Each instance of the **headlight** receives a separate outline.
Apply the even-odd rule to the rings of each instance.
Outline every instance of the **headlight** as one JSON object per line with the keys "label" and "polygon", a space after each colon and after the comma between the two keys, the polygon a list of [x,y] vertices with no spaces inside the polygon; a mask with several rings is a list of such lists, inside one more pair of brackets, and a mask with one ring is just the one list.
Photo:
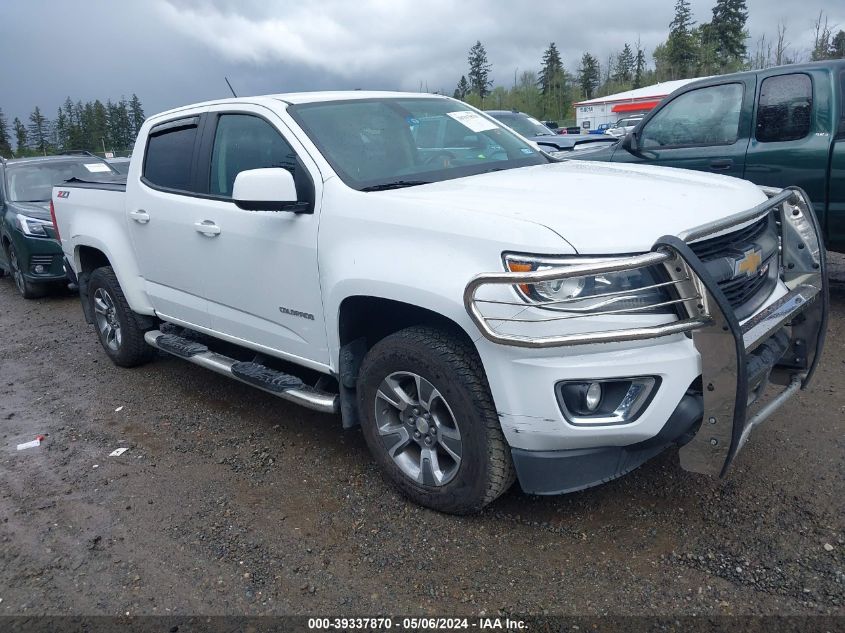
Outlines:
{"label": "headlight", "polygon": [[[674,304],[668,290],[674,284],[660,267],[647,267],[610,273],[582,276],[530,284],[518,284],[518,293],[528,303],[540,308],[584,314],[597,313],[623,314],[628,313],[675,313]],[[594,263],[599,260],[581,257],[549,258],[517,254],[506,254],[505,259],[506,268],[511,272],[532,272],[571,265]]]}
{"label": "headlight", "polygon": [[47,225],[51,225],[53,222],[30,217],[20,214],[16,214],[16,219],[19,226],[23,233],[30,236],[43,237],[48,237],[45,227]]}

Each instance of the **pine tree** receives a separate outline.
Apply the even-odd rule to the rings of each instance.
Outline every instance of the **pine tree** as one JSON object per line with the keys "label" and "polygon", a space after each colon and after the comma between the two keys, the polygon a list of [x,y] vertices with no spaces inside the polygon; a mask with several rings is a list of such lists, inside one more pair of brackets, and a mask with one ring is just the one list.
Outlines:
{"label": "pine tree", "polygon": [[118,118],[117,127],[119,134],[118,140],[120,149],[128,149],[132,144],[136,135],[134,129],[131,117],[131,108],[124,97],[118,104],[116,112]]}
{"label": "pine tree", "polygon": [[63,106],[63,110],[65,115],[67,128],[64,149],[81,149],[85,146],[82,136],[81,120],[80,116],[81,104],[74,104],[68,96]]}
{"label": "pine tree", "polygon": [[731,71],[739,69],[747,55],[746,41],[748,34],[745,28],[748,17],[746,0],[717,0],[712,10],[713,19],[710,23],[711,40],[722,71]]}
{"label": "pine tree", "polygon": [[829,59],[845,59],[845,30],[841,30],[831,39],[829,55]]}
{"label": "pine tree", "polygon": [[106,151],[106,145],[112,143],[109,133],[109,124],[107,111],[104,105],[99,100],[95,100],[91,106],[91,135],[89,147],[91,146],[95,147],[97,152],[101,150]]}
{"label": "pine tree", "polygon": [[629,44],[625,43],[622,51],[617,55],[613,78],[618,83],[622,83],[626,84],[630,83],[633,79],[635,67],[635,60],[633,52]]}
{"label": "pine tree", "polygon": [[597,59],[589,53],[584,53],[578,73],[578,80],[584,99],[592,99],[600,81],[600,65]]}
{"label": "pine tree", "polygon": [[643,81],[646,70],[646,61],[645,52],[642,48],[638,39],[633,82],[633,88],[638,88],[643,87]]}
{"label": "pine tree", "polygon": [[134,141],[145,119],[145,114],[140,99],[133,93],[128,105],[131,124],[131,140]]}
{"label": "pine tree", "polygon": [[16,139],[18,154],[22,154],[27,150],[28,146],[27,129],[17,116],[13,122],[13,127]]}
{"label": "pine tree", "polygon": [[1,107],[0,110],[0,156],[7,158],[12,157],[12,151],[7,121]]}
{"label": "pine tree", "polygon": [[75,106],[75,108],[79,122],[80,128],[79,137],[80,135],[80,145],[77,149],[92,151],[97,150],[97,144],[93,137],[92,131],[94,126],[93,123],[93,104],[90,102],[83,104],[80,99]]}
{"label": "pine tree", "polygon": [[454,92],[454,98],[464,100],[470,91],[470,88],[465,75],[462,75],[460,79]]}
{"label": "pine tree", "polygon": [[469,71],[468,75],[470,88],[471,92],[477,94],[482,100],[489,94],[489,90],[492,86],[493,82],[489,77],[492,66],[488,61],[486,50],[479,40],[475,45],[471,47],[468,57]]}
{"label": "pine tree", "polygon": [[538,80],[540,91],[543,96],[548,96],[560,90],[561,78],[563,71],[563,67],[560,55],[555,43],[551,42],[545,51],[542,58],[542,66]]}
{"label": "pine tree", "polygon": [[50,146],[49,138],[51,133],[49,120],[41,113],[40,109],[37,105],[29,117],[30,123],[27,130],[29,141],[31,148],[41,154],[46,154]]}
{"label": "pine tree", "polygon": [[720,72],[725,72],[725,69],[733,65],[729,60],[719,53],[719,44],[715,29],[711,23],[704,23],[699,26],[694,33],[697,40],[698,51],[697,70],[697,75],[710,75]]}
{"label": "pine tree", "polygon": [[670,25],[670,32],[666,44],[666,52],[671,71],[674,79],[692,77],[695,71],[695,62],[697,58],[696,42],[692,29],[694,25],[688,0],[676,0],[675,15]]}
{"label": "pine tree", "polygon": [[58,150],[68,149],[68,137],[69,133],[67,117],[64,110],[60,107],[57,112],[54,129],[54,144]]}

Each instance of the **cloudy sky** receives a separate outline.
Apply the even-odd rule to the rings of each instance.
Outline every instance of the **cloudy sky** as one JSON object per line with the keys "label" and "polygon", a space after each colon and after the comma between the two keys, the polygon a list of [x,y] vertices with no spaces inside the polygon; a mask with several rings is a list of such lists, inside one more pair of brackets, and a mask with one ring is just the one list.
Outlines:
{"label": "cloudy sky", "polygon": [[[603,0],[599,2],[488,0],[353,0],[84,0],[0,0],[0,57],[3,61],[0,104],[10,121],[16,115],[23,119],[38,104],[51,117],[64,98],[114,100],[137,93],[149,115],[174,106],[229,95],[223,77],[228,76],[239,94],[349,88],[451,91],[466,68],[467,49],[479,39],[486,45],[496,85],[511,85],[515,71],[537,70],[542,52],[551,40],[557,43],[566,66],[574,72],[583,51],[590,51],[603,61],[625,43],[640,40],[648,52],[665,39],[675,0]],[[748,0],[750,49],[762,34],[774,35],[779,22],[785,22],[793,51],[808,57],[815,17],[823,10],[836,28],[845,28],[845,1],[833,0]],[[696,21],[709,21],[713,0],[691,0]]]}

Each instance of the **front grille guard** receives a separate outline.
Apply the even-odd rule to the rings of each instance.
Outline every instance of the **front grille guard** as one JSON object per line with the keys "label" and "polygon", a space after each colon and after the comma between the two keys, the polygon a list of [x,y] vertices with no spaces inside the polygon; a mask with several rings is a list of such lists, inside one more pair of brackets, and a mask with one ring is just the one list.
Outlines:
{"label": "front grille guard", "polygon": [[[645,340],[682,333],[690,335],[701,357],[704,412],[701,429],[680,451],[681,465],[687,470],[714,475],[723,475],[752,430],[798,389],[806,387],[817,366],[823,345],[829,305],[824,247],[819,226],[805,193],[796,187],[782,190],[766,189],[767,201],[747,211],[685,231],[678,235],[659,238],[649,253],[634,256],[531,272],[484,273],[473,278],[465,289],[464,302],[469,315],[485,337],[496,343],[526,348],[545,348]],[[523,300],[505,299],[501,293],[478,299],[479,291],[510,286],[520,298],[519,286],[654,266],[663,266],[670,281],[659,284],[673,289],[673,299],[665,303],[675,306],[681,316],[675,322],[643,327],[540,336],[501,331],[509,327],[528,328],[571,319],[593,319],[601,316],[616,317],[641,311],[639,307],[614,309],[612,292],[606,297],[608,309],[584,314],[544,310],[550,314],[537,317],[535,307],[560,308],[567,300],[545,302],[532,308]],[[788,289],[788,293],[741,325],[723,293],[687,244],[760,218],[772,212],[780,228],[781,277]],[[749,418],[749,388],[745,357],[786,325],[790,329],[790,347],[771,373],[771,382],[787,385],[784,391]],[[483,308],[500,310],[499,314],[485,315]]]}

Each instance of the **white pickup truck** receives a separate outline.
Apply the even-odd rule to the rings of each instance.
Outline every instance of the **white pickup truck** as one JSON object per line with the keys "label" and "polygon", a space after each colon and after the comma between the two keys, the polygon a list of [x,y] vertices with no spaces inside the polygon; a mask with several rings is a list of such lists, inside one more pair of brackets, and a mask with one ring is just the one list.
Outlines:
{"label": "white pickup truck", "polygon": [[150,360],[157,349],[318,411],[340,412],[344,428],[360,425],[375,460],[398,488],[416,502],[445,512],[474,512],[501,495],[517,477],[526,493],[553,494],[583,489],[625,474],[670,445],[679,445],[682,468],[722,476],[754,427],[809,381],[821,354],[827,315],[826,263],[817,221],[800,189],[763,190],[743,180],[682,170],[560,160],[545,154],[502,124],[464,103],[442,96],[354,91],[228,99],[184,107],[151,117],[142,126],[125,182],[69,181],[53,191],[54,220],[72,276],[77,277],[85,318],[94,324],[105,352],[119,366],[130,367]]}

